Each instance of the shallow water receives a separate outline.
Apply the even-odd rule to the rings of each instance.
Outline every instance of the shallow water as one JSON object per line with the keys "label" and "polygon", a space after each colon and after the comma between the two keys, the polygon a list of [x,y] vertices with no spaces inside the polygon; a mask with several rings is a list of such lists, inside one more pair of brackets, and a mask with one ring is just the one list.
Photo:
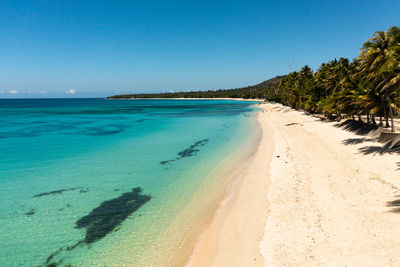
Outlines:
{"label": "shallow water", "polygon": [[190,214],[187,222],[176,221],[195,196],[208,194],[199,192],[216,181],[210,181],[210,173],[225,158],[234,156],[238,147],[244,146],[251,136],[256,108],[252,102],[217,100],[129,100],[109,101],[101,99],[38,99],[34,100],[0,100],[0,266],[31,266],[56,264],[89,265],[110,265],[124,258],[123,264],[144,265],[164,258],[163,251],[180,247],[184,226],[202,214],[202,210],[209,208],[205,202],[196,202],[196,209]]}

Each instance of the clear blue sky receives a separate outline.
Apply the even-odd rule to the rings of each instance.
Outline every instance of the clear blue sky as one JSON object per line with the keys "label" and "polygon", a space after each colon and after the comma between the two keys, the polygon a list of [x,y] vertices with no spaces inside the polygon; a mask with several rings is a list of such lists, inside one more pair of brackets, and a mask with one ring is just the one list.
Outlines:
{"label": "clear blue sky", "polygon": [[116,93],[196,90],[240,87],[257,83],[277,75],[286,74],[289,69],[288,64],[292,62],[295,70],[308,63],[315,70],[322,62],[341,57],[355,58],[362,44],[374,31],[384,30],[393,25],[399,25],[400,0],[339,0],[301,1],[297,0],[275,1],[145,1],[111,1],[59,0],[37,1],[1,0],[0,7],[0,97],[61,97],[104,96]]}

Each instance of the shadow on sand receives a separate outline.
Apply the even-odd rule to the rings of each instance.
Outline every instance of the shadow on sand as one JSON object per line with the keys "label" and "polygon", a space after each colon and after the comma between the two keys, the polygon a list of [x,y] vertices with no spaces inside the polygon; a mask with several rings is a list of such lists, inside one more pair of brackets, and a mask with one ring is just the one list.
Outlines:
{"label": "shadow on sand", "polygon": [[392,208],[388,211],[391,212],[396,213],[400,213],[400,199],[395,199],[397,200],[390,201],[386,203],[386,206]]}
{"label": "shadow on sand", "polygon": [[350,139],[346,139],[342,141],[343,144],[348,145],[353,145],[360,144],[364,142],[370,141],[374,141],[373,140],[372,138],[348,138]]}
{"label": "shadow on sand", "polygon": [[375,131],[379,130],[379,126],[377,125],[373,125],[364,123],[359,121],[349,119],[345,121],[344,122],[335,124],[334,126],[340,128],[344,129],[344,130],[352,132],[359,135],[367,135],[372,133]]}
{"label": "shadow on sand", "polygon": [[[334,126],[354,133],[363,136],[368,135],[372,137],[368,138],[364,137],[356,138],[349,138],[342,141],[343,144],[348,145],[355,145],[360,144],[364,142],[374,141],[378,141],[380,137],[381,129],[378,125],[374,125],[368,124],[362,122],[348,119],[342,123],[335,124]],[[374,145],[366,146],[359,148],[359,152],[365,155],[373,154],[377,154],[381,155],[386,154],[400,153],[400,139],[394,139],[386,142],[382,145]]]}
{"label": "shadow on sand", "polygon": [[387,142],[382,146],[368,146],[360,148],[359,151],[364,154],[379,154],[381,155],[387,153],[391,154],[394,153],[400,153],[400,140],[392,140]]}
{"label": "shadow on sand", "polygon": [[386,153],[391,154],[396,152],[396,150],[391,147],[389,142],[382,146],[366,146],[359,149],[360,152],[365,155],[373,154],[377,154],[382,155]]}

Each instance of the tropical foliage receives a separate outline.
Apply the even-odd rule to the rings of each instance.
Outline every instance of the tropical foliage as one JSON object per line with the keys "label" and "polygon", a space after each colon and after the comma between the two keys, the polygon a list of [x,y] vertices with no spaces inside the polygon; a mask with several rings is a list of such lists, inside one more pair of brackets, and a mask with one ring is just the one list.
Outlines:
{"label": "tropical foliage", "polygon": [[281,103],[297,109],[301,109],[311,113],[321,113],[330,118],[340,119],[344,116],[358,117],[360,120],[362,115],[367,117],[367,122],[376,123],[375,117],[380,117],[379,123],[389,127],[394,131],[394,122],[393,117],[400,115],[400,28],[392,27],[385,31],[375,32],[364,44],[358,57],[351,61],[345,58],[335,59],[321,65],[315,73],[307,64],[299,71],[292,72],[285,76],[279,76],[254,86],[235,89],[208,91],[149,94],[122,95],[110,97],[112,98],[203,98],[227,97],[234,98],[260,98]]}
{"label": "tropical foliage", "polygon": [[359,115],[366,115],[368,122],[376,123],[375,118],[377,116],[386,120],[385,126],[389,126],[389,117],[391,121],[391,127],[394,132],[393,116],[400,114],[400,28],[392,27],[385,31],[376,32],[364,44],[358,57],[351,62],[347,59],[343,58],[333,60],[327,63],[323,63],[315,73],[306,65],[298,72],[292,72],[277,85],[286,97],[279,102],[297,109],[302,109],[312,113],[319,112],[323,113],[328,117],[334,117],[339,119],[345,114],[350,116]]}

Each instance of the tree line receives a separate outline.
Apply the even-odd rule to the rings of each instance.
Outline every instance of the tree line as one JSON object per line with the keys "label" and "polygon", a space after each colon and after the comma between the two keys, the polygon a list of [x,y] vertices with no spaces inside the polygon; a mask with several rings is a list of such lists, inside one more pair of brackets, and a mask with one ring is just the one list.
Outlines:
{"label": "tree line", "polygon": [[323,113],[328,117],[334,117],[340,119],[345,114],[353,117],[357,115],[361,121],[361,115],[366,115],[368,123],[376,123],[376,117],[380,118],[381,126],[385,120],[385,126],[389,128],[389,117],[392,131],[394,133],[394,116],[400,114],[400,28],[392,27],[387,30],[375,32],[364,44],[358,57],[351,61],[345,58],[335,59],[327,63],[323,63],[315,73],[306,65],[299,71],[292,72],[278,83],[276,93],[269,98],[273,100],[297,109],[302,109],[312,113]]}
{"label": "tree line", "polygon": [[376,124],[376,118],[379,117],[379,124],[389,127],[394,131],[394,117],[400,115],[400,27],[392,27],[387,30],[375,32],[363,45],[359,56],[351,61],[346,58],[335,59],[321,65],[315,72],[307,65],[302,67],[300,71],[294,71],[285,76],[279,76],[256,85],[234,89],[226,89],[203,91],[150,94],[130,94],[113,96],[109,99],[130,98],[255,98],[282,103],[296,109],[300,109],[312,113],[321,113],[332,119],[336,118],[340,120],[344,116],[351,116],[354,120],[357,115],[360,121],[362,115],[367,116],[367,122]]}
{"label": "tree line", "polygon": [[269,93],[275,91],[276,85],[286,76],[278,76],[268,80],[256,85],[233,89],[223,89],[203,91],[174,92],[163,93],[143,94],[129,94],[117,95],[109,97],[108,99],[147,98],[233,98],[256,99],[266,99],[267,95],[274,95]]}

